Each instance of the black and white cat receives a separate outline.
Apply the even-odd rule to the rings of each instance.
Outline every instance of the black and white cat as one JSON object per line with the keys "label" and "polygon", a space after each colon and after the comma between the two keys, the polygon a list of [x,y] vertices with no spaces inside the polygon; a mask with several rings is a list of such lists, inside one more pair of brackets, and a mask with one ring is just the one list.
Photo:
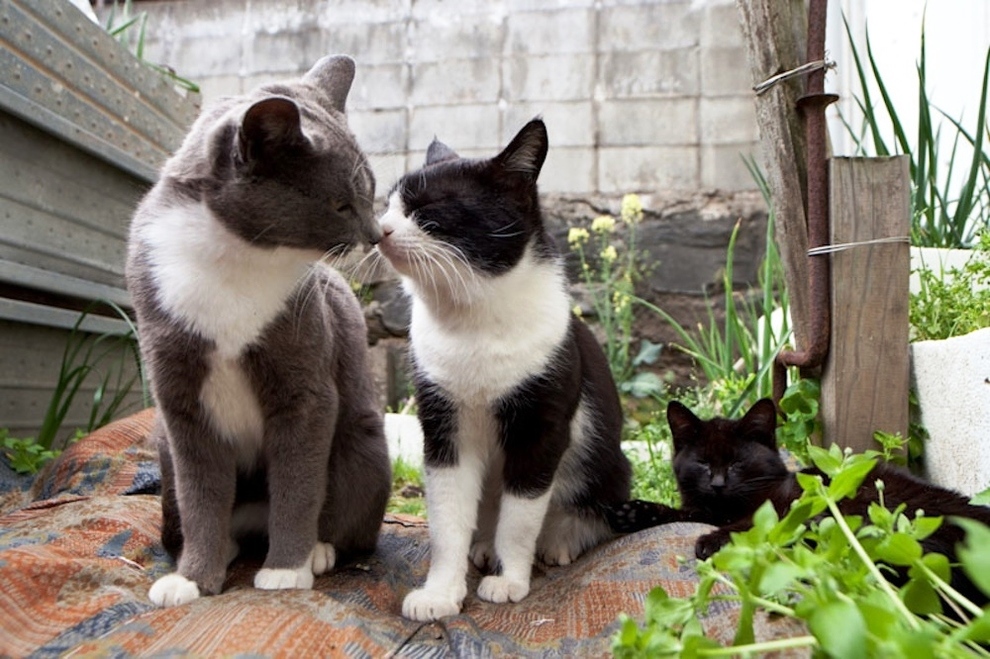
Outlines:
{"label": "black and white cat", "polygon": [[367,337],[362,311],[348,284],[320,259],[360,243],[377,242],[380,232],[371,209],[375,182],[364,156],[347,127],[343,107],[355,73],[350,57],[324,57],[300,80],[264,86],[246,95],[222,99],[202,113],[177,153],[164,166],[161,177],[137,209],[130,232],[127,279],[137,317],[140,342],[159,412],[155,432],[163,470],[163,544],[178,561],[177,572],[158,579],[148,594],[156,604],[171,607],[220,590],[242,534],[260,532],[268,537],[267,559],[253,581],[258,588],[311,588],[314,575],[332,569],[338,554],[373,550],[390,488],[390,467],[376,395],[366,363]]}
{"label": "black and white cat", "polygon": [[491,159],[465,160],[436,140],[430,145],[424,168],[403,177],[389,195],[388,208],[381,218],[382,239],[377,248],[399,272],[413,300],[410,332],[419,415],[424,433],[427,505],[430,519],[431,562],[426,584],[405,597],[402,614],[411,619],[428,620],[459,613],[465,595],[468,559],[492,572],[479,583],[478,596],[492,602],[519,601],[529,593],[532,564],[536,555],[549,565],[566,564],[612,535],[599,506],[624,500],[629,493],[630,467],[620,449],[621,407],[605,356],[590,331],[572,314],[563,264],[543,225],[536,182],[548,150],[547,130],[540,119],[529,122],[500,154]]}

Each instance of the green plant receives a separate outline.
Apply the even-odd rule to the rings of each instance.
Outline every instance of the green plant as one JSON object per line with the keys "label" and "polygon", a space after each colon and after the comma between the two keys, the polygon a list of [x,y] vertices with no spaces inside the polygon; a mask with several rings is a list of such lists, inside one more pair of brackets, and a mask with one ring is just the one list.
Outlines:
{"label": "green plant", "polygon": [[392,513],[408,514],[425,517],[427,512],[424,494],[423,474],[420,468],[407,462],[402,456],[398,456],[392,463],[392,492],[386,510]]}
{"label": "green plant", "polygon": [[980,235],[968,260],[961,269],[953,267],[943,272],[935,272],[933,268],[923,267],[917,271],[919,279],[919,291],[910,295],[909,318],[913,340],[944,339],[969,333],[990,326],[990,229]]}
{"label": "green plant", "polygon": [[[858,132],[843,118],[846,129],[856,142],[858,152],[867,153],[871,144],[876,156],[886,156],[898,151],[909,156],[912,185],[912,243],[917,246],[961,248],[970,246],[977,234],[990,228],[990,158],[985,151],[987,97],[990,86],[990,47],[986,55],[976,126],[971,133],[960,122],[933,106],[927,90],[925,35],[922,29],[919,60],[916,65],[918,84],[918,132],[913,144],[909,139],[876,63],[868,34],[866,38],[866,57],[870,73],[866,72],[861,55],[854,43],[848,22],[844,18],[846,33],[852,46],[852,53],[861,92],[856,102],[864,117],[864,124]],[[940,151],[943,124],[933,122],[933,110],[944,117],[954,131],[949,159],[943,161]],[[893,129],[893,146],[889,146],[881,133],[885,114]],[[963,160],[958,150],[962,140],[973,149],[967,163],[961,164],[956,159]],[[874,83],[881,97],[882,109],[874,104],[870,90]]]}
{"label": "green plant", "polygon": [[[87,422],[84,427],[76,429],[76,437],[107,424],[126,409],[126,403],[136,384],[141,386],[143,405],[150,405],[150,394],[145,377],[136,339],[136,328],[126,312],[113,302],[101,301],[94,303],[79,315],[66,342],[55,387],[36,438],[11,438],[3,431],[3,449],[13,468],[22,473],[36,473],[44,463],[58,455],[61,449],[56,444],[67,416],[86,384],[94,385]],[[87,318],[98,305],[112,309],[127,326],[127,332],[94,334],[85,331],[83,327]],[[130,363],[134,364],[134,370],[127,368]]]}
{"label": "green plant", "polygon": [[[200,90],[197,84],[180,76],[170,68],[149,62],[144,57],[144,51],[148,14],[144,11],[134,14],[132,0],[125,0],[121,5],[115,0],[108,14],[105,29],[116,40],[132,49],[136,58],[165,77],[170,78],[175,84],[197,94]],[[136,27],[137,35],[133,34]]]}
{"label": "green plant", "polygon": [[634,288],[641,275],[638,262],[639,254],[636,249],[637,227],[642,220],[643,210],[639,197],[633,193],[623,196],[620,217],[625,229],[625,248],[620,255],[613,242],[617,229],[616,219],[609,215],[600,215],[593,220],[590,228],[572,227],[568,234],[568,243],[580,259],[581,275],[589,293],[596,320],[605,335],[605,352],[614,378],[622,392],[641,398],[657,395],[663,390],[662,380],[654,373],[636,369],[657,362],[662,347],[645,339],[640,341],[638,353],[633,354]]}
{"label": "green plant", "polygon": [[820,435],[822,427],[819,415],[820,385],[817,380],[802,378],[790,385],[785,391],[777,405],[781,416],[776,432],[777,444],[791,453],[803,465],[810,465],[809,438]]}
{"label": "green plant", "polygon": [[[889,511],[882,502],[871,505],[867,519],[842,516],[838,502],[854,493],[881,456],[877,451],[850,455],[833,446],[830,450],[810,447],[810,460],[831,479],[827,486],[820,477],[802,473],[797,477],[804,493],[781,520],[768,501],[755,515],[753,529],[733,535],[731,542],[709,559],[695,566],[701,578],[697,591],[689,597],[671,597],[659,586],[649,593],[644,604],[645,619],[642,625],[627,615],[621,616],[621,627],[612,640],[615,657],[658,657],[749,656],[790,648],[810,648],[817,655],[835,657],[957,657],[990,655],[983,645],[990,641],[990,610],[982,610],[948,585],[950,564],[944,555],[923,552],[919,542],[936,530],[943,520],[899,507]],[[990,528],[962,519],[967,538],[957,553],[962,568],[982,590],[990,595]],[[738,602],[740,609],[733,645],[726,647],[707,637],[698,619],[718,600]],[[760,643],[755,641],[754,622],[757,611],[794,618],[805,624],[810,634]],[[898,588],[888,578],[887,564],[907,569],[907,582]]]}
{"label": "green plant", "polygon": [[[766,249],[759,276],[761,292],[758,298],[737,295],[733,290],[734,252],[740,224],[736,224],[730,236],[722,278],[724,296],[722,308],[724,316],[720,324],[716,316],[714,304],[708,303],[708,325],[699,324],[695,331],[688,330],[666,311],[644,299],[636,299],[639,304],[660,316],[675,330],[681,341],[676,348],[691,356],[701,369],[719,399],[726,402],[725,408],[719,412],[732,417],[744,406],[770,394],[772,387],[771,373],[774,359],[791,335],[787,323],[787,297],[783,282],[783,270],[773,238],[773,216],[771,212],[767,222]],[[779,319],[780,326],[774,327],[775,318]]]}

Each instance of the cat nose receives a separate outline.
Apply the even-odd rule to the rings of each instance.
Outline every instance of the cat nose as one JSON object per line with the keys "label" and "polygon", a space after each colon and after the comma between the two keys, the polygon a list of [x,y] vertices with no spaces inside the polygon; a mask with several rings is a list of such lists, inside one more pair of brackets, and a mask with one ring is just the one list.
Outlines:
{"label": "cat nose", "polygon": [[719,474],[713,476],[711,481],[711,485],[713,489],[720,490],[725,487],[725,479],[723,475]]}
{"label": "cat nose", "polygon": [[370,244],[373,246],[377,245],[382,239],[382,230],[376,225],[372,225],[369,230],[367,237]]}

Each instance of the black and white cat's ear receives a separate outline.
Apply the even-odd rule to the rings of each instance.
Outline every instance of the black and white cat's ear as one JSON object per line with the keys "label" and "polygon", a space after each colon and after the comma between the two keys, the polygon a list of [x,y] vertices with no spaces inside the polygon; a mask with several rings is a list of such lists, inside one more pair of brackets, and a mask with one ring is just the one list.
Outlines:
{"label": "black and white cat's ear", "polygon": [[355,74],[355,64],[353,59],[344,55],[333,55],[321,58],[305,75],[303,79],[314,83],[325,92],[330,102],[331,107],[341,113],[345,111],[346,98],[352,85]]}
{"label": "black and white cat's ear", "polygon": [[692,444],[697,436],[701,420],[685,406],[677,401],[671,401],[667,408],[667,418],[672,434],[675,453]]}
{"label": "black and white cat's ear", "polygon": [[270,97],[255,103],[245,112],[239,132],[239,145],[242,158],[248,162],[258,160],[288,145],[302,143],[306,139],[302,132],[299,108],[292,100],[284,97]]}
{"label": "black and white cat's ear", "polygon": [[743,417],[740,422],[743,434],[746,438],[766,445],[771,448],[776,448],[776,438],[775,433],[777,421],[777,410],[773,401],[768,398],[763,398],[755,403]]}
{"label": "black and white cat's ear", "polygon": [[506,171],[520,173],[526,176],[535,182],[544,163],[548,150],[548,135],[544,122],[539,117],[528,122],[517,134],[510,143],[495,159]]}
{"label": "black and white cat's ear", "polygon": [[459,156],[455,151],[434,137],[427,150],[425,165],[432,165],[444,161],[457,159]]}

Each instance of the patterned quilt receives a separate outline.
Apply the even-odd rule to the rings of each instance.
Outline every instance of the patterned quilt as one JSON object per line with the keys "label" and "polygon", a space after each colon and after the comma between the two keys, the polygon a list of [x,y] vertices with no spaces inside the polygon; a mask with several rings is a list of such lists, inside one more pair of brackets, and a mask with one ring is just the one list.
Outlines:
{"label": "patterned quilt", "polygon": [[[697,581],[691,562],[679,558],[691,555],[695,537],[707,527],[676,523],[621,538],[596,549],[568,567],[535,568],[531,594],[520,603],[496,605],[478,600],[473,593],[480,576],[473,570],[463,613],[435,623],[417,623],[400,617],[402,597],[425,579],[429,555],[427,522],[419,518],[387,515],[376,552],[364,562],[344,566],[316,580],[313,590],[260,591],[250,587],[258,564],[239,559],[232,567],[223,593],[171,609],[157,609],[146,596],[152,581],[174,568],[158,537],[161,518],[158,464],[147,439],[154,412],[147,410],[99,430],[71,447],[34,479],[18,478],[0,463],[0,656],[145,656],[366,657],[607,656],[620,611],[642,616],[644,595],[658,583],[674,596],[692,592]],[[731,604],[715,605],[703,621],[709,633],[725,643],[732,641],[736,612]],[[787,621],[763,621],[758,632],[764,639],[799,634]]]}

